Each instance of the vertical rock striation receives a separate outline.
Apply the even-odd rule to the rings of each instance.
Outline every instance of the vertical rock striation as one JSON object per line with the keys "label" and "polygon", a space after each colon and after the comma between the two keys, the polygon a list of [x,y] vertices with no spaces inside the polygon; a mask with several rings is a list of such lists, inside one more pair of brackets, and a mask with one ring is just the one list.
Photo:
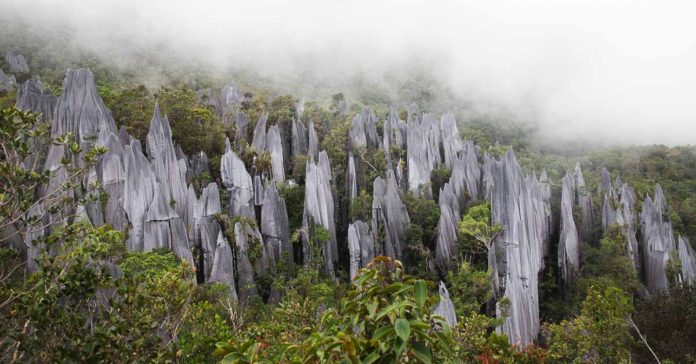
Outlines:
{"label": "vertical rock striation", "polygon": [[543,266],[543,260],[549,236],[547,221],[548,217],[543,198],[542,186],[533,178],[524,176],[517,161],[513,151],[509,150],[503,159],[496,160],[484,155],[484,172],[485,194],[491,205],[492,223],[501,224],[505,230],[496,240],[489,251],[489,266],[493,272],[493,281],[495,297],[499,300],[505,297],[510,300],[509,315],[500,330],[507,335],[511,342],[525,346],[533,342],[539,331],[539,317],[538,274]]}
{"label": "vertical rock striation", "polygon": [[402,253],[401,241],[405,241],[406,234],[410,225],[410,219],[406,207],[401,200],[397,183],[393,172],[390,170],[387,171],[386,181],[379,177],[374,180],[373,185],[372,219],[371,223],[374,236],[384,236],[384,241],[376,242],[375,255],[387,255],[394,259],[401,259]]}
{"label": "vertical rock striation", "polygon": [[366,266],[375,257],[374,243],[373,236],[367,224],[360,220],[357,220],[353,223],[349,224],[348,231],[348,238],[347,238],[350,261],[350,278],[352,279],[357,276],[359,269]]}

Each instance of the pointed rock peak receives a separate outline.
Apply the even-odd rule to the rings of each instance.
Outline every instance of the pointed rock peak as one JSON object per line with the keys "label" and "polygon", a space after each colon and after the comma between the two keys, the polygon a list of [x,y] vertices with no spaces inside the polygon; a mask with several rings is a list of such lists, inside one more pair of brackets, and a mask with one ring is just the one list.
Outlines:
{"label": "pointed rock peak", "polygon": [[226,138],[225,143],[225,154],[232,152],[232,149],[231,144],[229,138]]}
{"label": "pointed rock peak", "polygon": [[543,169],[539,178],[539,182],[542,183],[547,183],[549,182],[549,178],[546,169]]}

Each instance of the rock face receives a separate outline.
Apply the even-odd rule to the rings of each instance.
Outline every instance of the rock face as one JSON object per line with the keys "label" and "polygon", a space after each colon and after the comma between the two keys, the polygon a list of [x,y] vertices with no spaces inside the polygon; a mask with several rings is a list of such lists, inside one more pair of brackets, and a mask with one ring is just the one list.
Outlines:
{"label": "rock face", "polygon": [[346,178],[346,182],[347,186],[346,190],[348,197],[349,201],[351,201],[357,197],[358,193],[357,173],[356,171],[354,158],[352,153],[349,153],[348,162],[348,168]]}
{"label": "rock face", "polygon": [[254,188],[251,177],[247,171],[243,161],[234,153],[228,140],[226,140],[226,151],[221,160],[221,177],[223,185],[230,192],[230,211],[233,216],[245,216],[254,217],[254,210],[252,204],[254,196]]}
{"label": "rock face", "polygon": [[193,179],[200,176],[204,173],[209,173],[208,158],[205,152],[201,151],[194,154],[187,158],[186,159],[185,181],[187,184],[192,182]]}
{"label": "rock face", "polygon": [[308,129],[308,146],[307,153],[308,157],[314,158],[316,160],[318,159],[319,149],[319,141],[315,129],[313,122],[310,122]]}
{"label": "rock face", "polygon": [[235,281],[232,251],[228,242],[225,238],[222,232],[218,232],[216,247],[212,269],[208,282],[213,283],[224,283],[230,288],[230,297],[237,301],[238,298],[235,286]]}
{"label": "rock face", "polygon": [[558,249],[558,265],[561,277],[567,288],[579,272],[579,243],[578,234],[573,216],[573,195],[574,191],[573,184],[573,176],[567,173],[563,179],[561,206],[561,228]]}
{"label": "rock face", "polygon": [[9,66],[11,73],[29,73],[30,71],[29,67],[25,59],[22,55],[18,55],[11,51],[7,51],[5,57],[6,61]]}
{"label": "rock face", "polygon": [[383,140],[383,144],[385,151],[389,153],[391,149],[395,147],[401,149],[405,149],[407,140],[406,136],[407,132],[407,128],[405,123],[399,119],[393,108],[391,108],[384,125]]}
{"label": "rock face", "polygon": [[160,113],[159,107],[156,103],[147,138],[147,151],[148,159],[153,167],[156,178],[163,188],[164,197],[166,203],[173,206],[179,216],[184,216],[187,208],[187,185],[185,180],[186,172],[181,170],[172,140],[172,136],[169,122],[166,116],[162,117]]}
{"label": "rock face", "polygon": [[574,176],[574,185],[577,205],[580,207],[582,217],[580,221],[577,222],[579,239],[582,241],[590,241],[594,240],[593,231],[594,222],[592,197],[586,187],[584,178],[579,163],[577,163],[575,167]]}
{"label": "rock face", "polygon": [[[324,244],[323,252],[326,272],[332,276],[334,275],[334,271],[333,266],[338,257],[335,227],[334,222],[334,205],[330,182],[331,179],[330,170],[327,176],[327,170],[314,162],[311,157],[306,166],[304,210],[303,219],[303,224],[305,231],[312,235],[313,225],[321,225],[329,232],[329,241]],[[311,262],[312,257],[310,244],[314,237],[305,235],[303,246],[303,254],[305,263]]]}
{"label": "rock face", "polygon": [[241,148],[247,143],[247,137],[249,121],[246,113],[240,111],[235,114],[235,145],[237,146],[237,150],[241,152]]}
{"label": "rock face", "polygon": [[[57,101],[57,97],[52,94],[49,89],[45,89],[39,78],[32,78],[24,83],[17,91],[16,106],[19,110],[36,112],[41,114],[40,121],[45,122],[53,119],[53,110]],[[24,167],[33,170],[39,170],[43,164],[43,154],[39,155],[39,152],[48,144],[49,140],[40,140],[36,137],[32,142],[33,147],[30,155],[24,160]],[[3,83],[3,75],[0,70],[0,83]]]}
{"label": "rock face", "polygon": [[540,183],[531,177],[524,176],[518,164],[513,151],[509,150],[505,157],[498,161],[485,154],[483,167],[486,198],[491,202],[491,218],[493,223],[501,224],[505,231],[498,237],[489,251],[489,266],[493,272],[494,295],[498,300],[506,296],[510,301],[510,315],[499,330],[507,335],[510,341],[525,346],[533,342],[539,331],[538,273],[543,268],[543,259],[549,237],[547,221],[550,217],[547,212]]}
{"label": "rock face", "polygon": [[264,113],[260,118],[257,123],[254,130],[252,143],[252,147],[255,148],[258,153],[262,153],[265,149],[266,143],[266,125],[268,117],[268,113]]}
{"label": "rock face", "polygon": [[250,244],[263,244],[261,241],[251,242],[250,239],[256,237],[251,228],[245,223],[237,222],[234,227],[234,231],[237,255],[237,266],[239,290],[239,298],[241,302],[246,303],[251,296],[258,295],[258,291],[255,284],[254,277],[254,271],[249,256]]}
{"label": "rock face", "polygon": [[448,324],[452,327],[455,327],[457,324],[456,314],[454,305],[450,298],[448,291],[444,283],[440,280],[439,289],[440,302],[435,306],[434,311],[435,314],[443,317]]}
{"label": "rock face", "polygon": [[[108,135],[117,133],[114,121],[97,92],[95,83],[91,72],[85,68],[77,70],[68,70],[63,84],[63,92],[56,102],[51,131],[51,138],[59,137],[67,133],[73,133],[75,140],[82,148],[82,153],[73,157],[73,164],[79,166],[85,166],[83,157],[95,144],[103,143],[108,139]],[[53,174],[45,187],[43,193],[48,194],[58,190],[67,177],[65,169],[61,162],[66,155],[66,150],[64,145],[51,144],[43,168]],[[96,201],[87,204],[84,211],[93,225],[100,225],[104,223],[103,215],[100,204]],[[82,191],[66,192],[68,194],[76,193],[80,195],[87,190],[88,183],[97,182],[97,174],[94,167],[90,169],[88,179],[83,182]],[[52,215],[50,224],[57,224],[74,214],[66,206],[61,213]]]}
{"label": "rock face", "polygon": [[2,69],[0,69],[0,91],[5,92],[10,92],[14,90],[16,86],[17,82],[15,76],[13,75],[6,75]]}
{"label": "rock face", "polygon": [[362,113],[358,114],[353,118],[349,132],[349,140],[351,148],[364,148],[368,147],[373,148],[377,148],[380,142],[376,127],[377,119],[373,112],[369,108],[365,108]]}
{"label": "rock face", "polygon": [[293,120],[291,135],[292,137],[292,156],[306,155],[308,148],[308,142],[307,129],[302,121],[298,120]]}
{"label": "rock face", "polygon": [[680,236],[678,240],[678,247],[677,245],[679,259],[682,266],[682,278],[683,282],[688,284],[692,284],[696,283],[696,254],[690,244],[687,238]]}
{"label": "rock face", "polygon": [[284,261],[287,266],[291,268],[294,264],[293,257],[293,248],[290,242],[290,237],[289,224],[285,201],[278,193],[274,183],[270,183],[265,189],[263,201],[263,206],[261,212],[261,233],[265,243],[269,251],[273,256],[275,262]]}
{"label": "rock face", "polygon": [[[401,260],[402,252],[401,242],[405,240],[406,233],[410,225],[410,219],[406,207],[401,200],[395,176],[391,170],[387,171],[386,181],[379,177],[374,180],[373,185],[372,219],[371,224],[374,236],[384,236],[384,241],[376,241],[375,255],[387,255],[394,259]],[[377,234],[383,231],[383,235]]]}
{"label": "rock face", "polygon": [[675,249],[675,241],[671,222],[668,219],[667,215],[664,194],[659,183],[655,188],[654,200],[648,195],[643,203],[643,208],[641,214],[641,219],[643,235],[643,246],[644,268],[647,289],[652,293],[669,288],[669,284],[666,272],[666,266],[670,256],[670,252]]}
{"label": "rock face", "polygon": [[53,112],[58,98],[52,94],[50,90],[46,89],[41,81],[37,78],[28,79],[17,91],[16,107],[24,111],[29,111],[41,113],[41,121],[53,120]]}
{"label": "rock face", "polygon": [[440,191],[439,196],[440,216],[437,227],[436,256],[437,265],[445,272],[448,267],[450,260],[458,256],[457,238],[458,236],[459,223],[461,219],[459,201],[453,189],[452,184],[447,182]]}
{"label": "rock face", "polygon": [[197,94],[199,101],[205,105],[213,106],[217,114],[223,118],[223,122],[229,122],[228,116],[231,114],[233,105],[237,105],[242,101],[235,84],[231,84],[224,87],[218,93],[210,89],[206,89],[198,91]]}
{"label": "rock face", "polygon": [[366,266],[375,256],[373,237],[368,225],[360,220],[358,220],[348,226],[348,248],[350,256],[350,276],[352,280],[358,273],[359,269]]}
{"label": "rock face", "polygon": [[282,141],[280,131],[277,125],[273,125],[269,130],[266,136],[266,151],[270,152],[272,167],[272,172],[273,180],[277,182],[282,182],[285,180]]}
{"label": "rock face", "polygon": [[[407,137],[408,181],[409,190],[415,193],[419,193],[420,189],[424,186],[429,186],[431,173],[442,161],[440,153],[440,131],[439,124],[432,114],[424,114],[421,121],[414,115],[410,115],[408,125]],[[426,194],[430,195],[431,191],[425,190]]]}
{"label": "rock face", "polygon": [[442,114],[441,121],[441,136],[444,153],[444,160],[446,165],[451,169],[452,169],[456,160],[464,148],[464,146],[459,136],[459,132],[454,114],[450,113]]}
{"label": "rock face", "polygon": [[194,242],[198,247],[199,255],[196,260],[198,264],[198,269],[203,275],[204,281],[211,277],[216,255],[216,251],[219,241],[218,236],[222,229],[215,216],[222,212],[222,208],[218,188],[216,183],[210,183],[202,190],[200,198],[197,200],[193,215]]}

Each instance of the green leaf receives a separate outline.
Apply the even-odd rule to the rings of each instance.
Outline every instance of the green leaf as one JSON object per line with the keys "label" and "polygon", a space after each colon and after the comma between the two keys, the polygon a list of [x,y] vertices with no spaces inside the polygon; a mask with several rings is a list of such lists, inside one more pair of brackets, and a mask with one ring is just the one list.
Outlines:
{"label": "green leaf", "polygon": [[397,334],[404,342],[407,341],[410,335],[410,324],[408,320],[401,318],[400,318],[396,320],[395,325],[395,330]]}
{"label": "green leaf", "polygon": [[378,353],[374,352],[372,352],[360,363],[365,364],[371,364],[377,361],[380,357]]}
{"label": "green leaf", "polygon": [[430,350],[423,344],[419,342],[413,342],[412,347],[413,345],[413,352],[416,357],[417,358],[422,362],[428,364],[432,363],[432,356]]}
{"label": "green leaf", "polygon": [[417,280],[415,283],[414,288],[415,299],[418,306],[423,306],[425,303],[427,296],[427,287],[425,281],[421,280]]}
{"label": "green leaf", "polygon": [[391,332],[392,332],[393,328],[394,327],[388,326],[383,326],[385,327],[381,327],[376,330],[375,331],[372,338],[374,340],[379,340]]}

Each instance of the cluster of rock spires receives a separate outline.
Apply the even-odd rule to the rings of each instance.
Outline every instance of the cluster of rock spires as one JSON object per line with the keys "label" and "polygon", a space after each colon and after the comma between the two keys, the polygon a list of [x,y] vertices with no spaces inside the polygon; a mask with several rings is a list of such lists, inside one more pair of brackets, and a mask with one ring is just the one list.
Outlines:
{"label": "cluster of rock spires", "polygon": [[[24,242],[31,270],[40,247],[33,244],[36,239],[50,232],[51,227],[83,217],[95,225],[108,224],[128,234],[126,246],[132,252],[166,248],[196,268],[199,282],[227,284],[231,296],[244,301],[260,292],[255,283],[258,277],[275,271],[278,264],[310,263],[321,254],[325,273],[335,277],[339,256],[339,243],[335,223],[338,207],[335,183],[328,154],[321,150],[314,124],[293,120],[290,131],[275,125],[268,127],[268,115],[263,114],[255,125],[250,146],[260,153],[269,153],[272,167],[269,173],[247,168],[233,147],[247,144],[248,117],[236,107],[242,99],[234,85],[217,92],[208,89],[198,93],[202,101],[215,109],[226,123],[234,123],[238,134],[228,141],[220,163],[220,187],[214,182],[202,187],[198,196],[193,181],[208,171],[209,158],[202,152],[187,156],[174,144],[168,118],[155,106],[145,146],[117,126],[97,92],[92,74],[85,69],[67,71],[62,95],[56,99],[35,77],[24,82],[17,92],[17,107],[42,113],[42,120],[51,123],[53,138],[71,131],[85,153],[96,145],[109,148],[74,195],[75,199],[86,193],[88,184],[97,181],[108,196],[106,201],[87,202],[75,210],[47,216],[48,228],[28,226]],[[445,272],[459,256],[457,244],[460,218],[472,201],[485,200],[491,203],[491,222],[504,228],[489,247],[488,258],[496,300],[509,299],[509,314],[500,330],[514,343],[524,346],[536,340],[539,330],[538,274],[542,271],[555,222],[551,210],[551,182],[545,170],[538,176],[524,174],[512,150],[499,159],[483,154],[472,142],[460,139],[454,114],[443,114],[440,120],[411,104],[406,121],[400,120],[393,108],[386,117],[381,137],[377,128],[378,117],[367,108],[353,118],[348,136],[351,151],[347,158],[346,185],[347,201],[353,201],[366,186],[372,185],[371,221],[352,220],[347,229],[348,264],[351,278],[375,256],[384,255],[401,260],[407,234],[412,222],[402,198],[406,190],[428,198],[438,191],[440,216],[432,271]],[[656,185],[654,197],[645,197],[640,215],[635,210],[637,198],[632,188],[617,178],[612,185],[608,171],[601,170],[601,191],[605,194],[602,212],[602,228],[617,224],[627,239],[626,251],[639,271],[645,272],[647,290],[654,292],[668,287],[666,268],[671,258],[678,257],[682,266],[680,280],[696,282],[696,255],[685,237],[675,238],[662,189]],[[580,241],[595,240],[592,200],[579,165],[562,179],[558,265],[566,285],[579,272]],[[293,252],[286,204],[275,184],[286,183],[286,165],[291,157],[307,154],[301,252]],[[66,154],[63,146],[48,143],[48,153],[33,155],[26,163],[38,163],[53,174],[50,182],[41,193],[49,193],[68,179],[61,161]],[[359,174],[354,154],[364,149],[385,151],[387,169],[384,175],[367,182]],[[440,303],[434,310],[452,324],[457,321],[446,285],[439,284]],[[444,164],[451,170],[450,179],[437,191],[430,191],[432,170]],[[7,54],[13,72],[26,72],[23,57]],[[406,162],[391,152],[406,149]],[[8,76],[0,72],[0,86],[10,83]],[[72,161],[83,166],[82,153]],[[574,205],[580,210],[580,222],[573,213]],[[41,205],[29,215],[42,215]],[[229,201],[220,201],[222,187]],[[642,232],[642,245],[637,241],[638,229]],[[272,292],[269,301],[277,300],[277,293]],[[327,234],[317,234],[320,225]]]}

